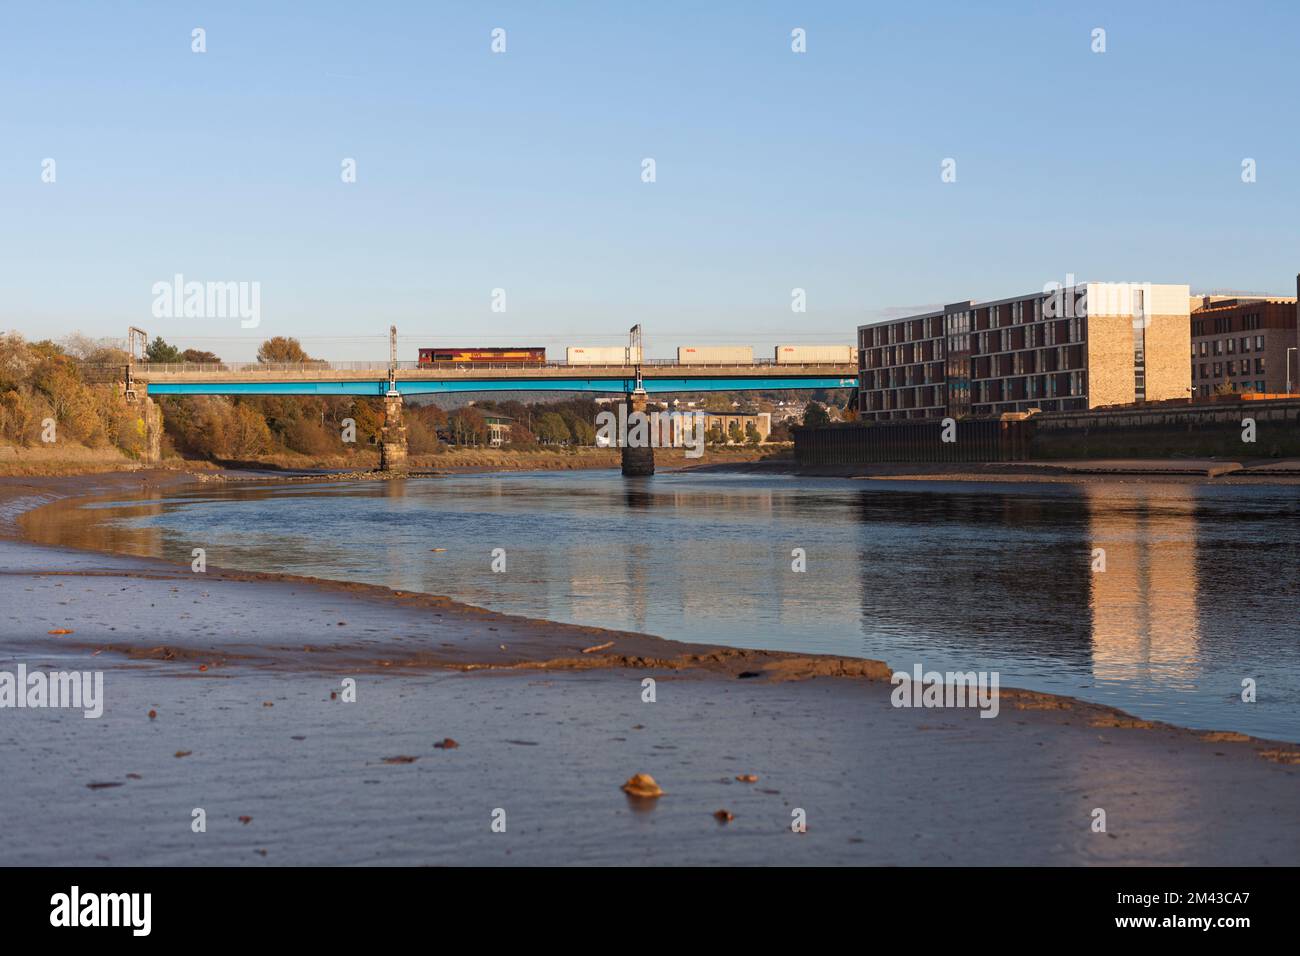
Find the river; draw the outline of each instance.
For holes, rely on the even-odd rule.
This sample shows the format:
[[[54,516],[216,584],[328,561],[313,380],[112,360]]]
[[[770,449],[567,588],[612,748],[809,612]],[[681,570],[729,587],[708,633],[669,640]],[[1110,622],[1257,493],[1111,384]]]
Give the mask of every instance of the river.
[[[1294,486],[1113,482],[1087,484],[848,480],[677,472],[640,480],[593,471],[457,476],[380,482],[228,483],[143,498],[85,502],[40,525],[44,540],[188,562],[199,547],[211,565],[352,580],[435,593],[500,611],[702,642],[884,659],[897,669],[998,671],[1002,684],[1072,695],[1177,724],[1300,741],[1300,496]],[[1241,700],[1246,680],[1255,681],[1256,701]]]

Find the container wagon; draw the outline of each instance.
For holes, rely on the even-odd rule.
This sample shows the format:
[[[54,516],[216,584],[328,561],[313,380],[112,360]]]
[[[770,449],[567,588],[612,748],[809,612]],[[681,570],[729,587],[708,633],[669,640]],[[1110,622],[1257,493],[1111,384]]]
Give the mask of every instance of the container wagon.
[[[748,346],[715,346],[713,347],[678,347],[677,352],[677,360],[679,364],[745,365],[753,363],[753,348]]]
[[[780,364],[843,364],[856,365],[857,361],[856,349],[852,345],[823,346],[777,345],[775,349],[775,363]]]
[[[568,365],[610,365],[641,364],[640,349],[633,350],[626,347],[567,347],[566,352],[566,360]]]
[[[486,348],[420,348],[418,362],[419,366],[429,366],[439,363],[450,363],[462,365],[499,364],[511,364],[530,365],[544,363],[546,358],[544,347],[512,347],[500,348],[488,347]]]

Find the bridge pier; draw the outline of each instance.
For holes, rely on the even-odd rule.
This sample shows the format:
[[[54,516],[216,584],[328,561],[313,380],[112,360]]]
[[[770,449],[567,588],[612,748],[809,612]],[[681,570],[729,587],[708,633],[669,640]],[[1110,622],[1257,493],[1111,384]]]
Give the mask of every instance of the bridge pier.
[[[391,390],[384,397],[385,416],[380,438],[380,470],[390,472],[403,472],[407,470],[407,458],[408,454],[406,429],[402,422],[402,411],[403,403],[401,394]]]
[[[138,409],[140,423],[144,438],[144,447],[141,454],[141,460],[146,464],[158,464],[161,460],[163,425],[161,409],[149,396],[147,383],[132,380],[128,371],[124,381],[120,381],[118,385],[126,402]]]
[[[160,462],[162,456],[161,451],[163,431],[163,423],[161,410],[157,404],[146,394],[143,398],[142,418],[145,426],[145,441],[144,460],[150,464],[156,464]]]
[[[621,451],[622,459],[621,463],[623,476],[647,476],[655,473],[654,448],[648,444],[644,447],[630,447],[625,441]],[[627,394],[624,403],[627,409],[627,419],[631,419],[632,414],[637,413],[646,414],[647,396],[643,390]],[[629,425],[629,433],[633,429]],[[644,433],[649,434],[647,429]]]

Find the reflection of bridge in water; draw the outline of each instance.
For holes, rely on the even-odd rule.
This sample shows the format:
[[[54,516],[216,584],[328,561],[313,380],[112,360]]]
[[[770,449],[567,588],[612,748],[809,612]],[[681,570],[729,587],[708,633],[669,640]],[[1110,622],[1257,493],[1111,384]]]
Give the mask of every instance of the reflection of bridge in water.
[[[681,392],[857,388],[857,368],[848,364],[790,364],[773,362],[717,365],[662,362],[615,365],[572,365],[557,362],[493,364],[310,361],[301,363],[133,364],[123,371],[128,394],[136,398],[163,395],[340,395],[384,397],[385,421],[381,443],[381,468],[402,468],[406,457],[406,435],[401,420],[403,396],[490,391],[572,391],[625,395],[631,411],[644,412],[648,395]],[[653,448],[623,448],[625,474],[653,474]]]

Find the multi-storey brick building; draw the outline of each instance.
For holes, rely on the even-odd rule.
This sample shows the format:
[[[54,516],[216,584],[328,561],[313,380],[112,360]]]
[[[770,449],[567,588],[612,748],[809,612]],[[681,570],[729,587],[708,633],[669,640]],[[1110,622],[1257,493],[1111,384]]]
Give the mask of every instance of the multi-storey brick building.
[[[985,302],[962,301],[928,313],[859,327],[859,416],[866,421],[981,416],[1036,409],[1047,411],[1081,410],[1099,406],[1190,397],[1186,357],[1190,347],[1189,286],[1140,283],[1084,283],[1059,289]]]
[[[1194,398],[1207,398],[1222,387],[1237,392],[1282,393],[1287,387],[1289,361],[1293,389],[1298,381],[1296,352],[1297,344],[1297,299],[1293,297],[1237,296],[1205,296],[1194,300],[1191,315],[1191,375]]]

